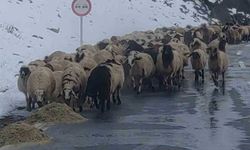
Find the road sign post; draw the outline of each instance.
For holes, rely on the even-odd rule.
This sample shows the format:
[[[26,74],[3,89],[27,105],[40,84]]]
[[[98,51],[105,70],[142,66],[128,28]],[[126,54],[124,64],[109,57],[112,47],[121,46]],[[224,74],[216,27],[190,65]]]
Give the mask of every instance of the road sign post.
[[[74,13],[78,16],[80,16],[80,47],[83,43],[83,16],[85,16],[89,14],[91,10],[91,4],[90,0],[73,0],[72,5],[73,6],[71,6]]]

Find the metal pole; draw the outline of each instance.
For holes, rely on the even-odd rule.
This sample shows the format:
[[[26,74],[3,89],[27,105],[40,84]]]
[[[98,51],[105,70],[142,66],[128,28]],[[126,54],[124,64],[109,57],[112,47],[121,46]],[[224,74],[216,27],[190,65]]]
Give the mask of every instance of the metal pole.
[[[84,45],[83,44],[83,16],[81,16],[80,19],[80,46]]]

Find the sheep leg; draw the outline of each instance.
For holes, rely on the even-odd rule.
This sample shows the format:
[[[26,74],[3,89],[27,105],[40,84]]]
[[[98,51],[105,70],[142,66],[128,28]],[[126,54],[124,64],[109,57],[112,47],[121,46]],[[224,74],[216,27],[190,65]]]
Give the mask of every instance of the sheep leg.
[[[101,99],[100,101],[101,107],[101,112],[103,113],[105,110],[105,99]]]
[[[218,87],[218,74],[216,73],[215,72],[212,76],[215,86]]]
[[[27,97],[26,100],[27,105],[26,106],[26,110],[30,112],[32,110],[31,107],[31,103],[32,99],[31,98],[26,96]]]
[[[158,79],[159,83],[159,88],[160,90],[163,89],[164,85],[164,80],[161,75],[160,77],[159,75]]]
[[[222,85],[224,88],[225,84],[225,72],[222,72]]]
[[[155,92],[155,89],[153,85],[152,79],[149,79],[149,85],[153,92]]]
[[[106,105],[108,112],[110,109],[110,95],[108,99],[107,100]]]
[[[184,67],[182,70],[182,79],[184,80],[185,79],[184,72]]]
[[[35,109],[35,104],[37,103],[33,101],[31,102],[32,104],[32,109]]]
[[[178,89],[180,89],[181,85],[182,74],[181,76],[180,72],[182,71],[178,71],[176,79],[177,81]]]
[[[117,105],[121,105],[120,92],[120,88],[117,88],[116,92],[117,94],[117,98],[118,102]]]
[[[204,73],[204,69],[202,69],[202,83],[204,83],[205,77]]]
[[[133,77],[131,78],[132,82],[132,85],[134,90],[136,91],[136,89],[135,78]]]
[[[96,95],[94,98],[93,96],[94,103],[96,107],[96,109],[99,109],[99,106]]]
[[[195,74],[195,81],[197,82],[199,79],[198,71],[196,69]]]
[[[143,79],[141,78],[140,77],[139,84],[137,92],[138,96],[140,94],[142,89],[142,85]]]
[[[215,74],[212,74],[212,78],[215,85],[216,85],[216,79]]]
[[[112,99],[114,104],[118,103],[117,102],[115,96],[116,90],[113,94],[112,92]]]

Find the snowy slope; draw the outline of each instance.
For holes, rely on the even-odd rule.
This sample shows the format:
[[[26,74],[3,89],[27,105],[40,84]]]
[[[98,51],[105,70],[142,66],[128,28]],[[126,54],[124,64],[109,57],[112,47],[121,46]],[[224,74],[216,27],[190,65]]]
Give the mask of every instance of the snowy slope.
[[[24,95],[18,91],[16,85],[16,75],[21,65],[27,63],[33,59],[42,58],[55,50],[60,50],[70,52],[74,51],[75,48],[79,46],[79,18],[73,14],[70,7],[72,0],[1,0],[0,5],[0,56],[0,71],[1,75],[0,82],[0,116],[2,116],[16,107],[21,105],[25,105]],[[84,39],[85,43],[93,43],[113,35],[121,35],[138,30],[146,30],[153,29],[157,27],[178,25],[183,26],[188,24],[195,25],[205,22],[196,11],[192,2],[184,2],[180,0],[97,0],[92,0],[93,8],[89,16],[84,18]]]

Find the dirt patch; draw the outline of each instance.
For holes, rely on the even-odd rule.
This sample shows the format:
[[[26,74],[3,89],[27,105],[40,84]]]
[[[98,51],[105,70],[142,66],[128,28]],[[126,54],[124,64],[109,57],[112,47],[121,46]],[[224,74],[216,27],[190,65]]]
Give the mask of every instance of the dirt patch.
[[[47,105],[39,109],[35,112],[29,117],[24,121],[29,124],[44,123],[73,123],[86,121],[88,119],[86,119],[79,114],[74,112],[72,109],[65,104],[56,103],[52,103],[52,104]]]
[[[14,123],[16,124],[11,124],[7,126],[0,130],[0,147],[4,146],[5,145],[10,145],[30,142],[34,143],[41,142],[45,142],[49,140],[48,136],[40,130],[28,124],[24,123]]]

